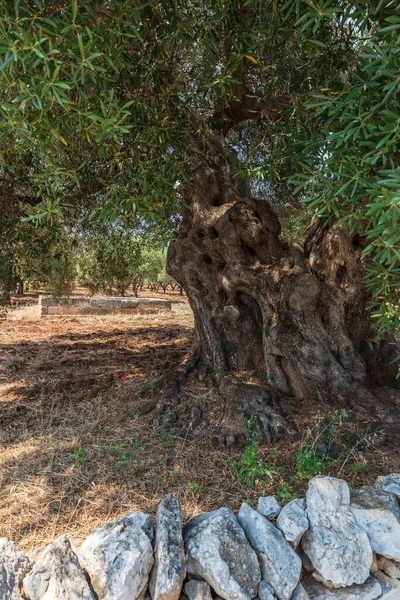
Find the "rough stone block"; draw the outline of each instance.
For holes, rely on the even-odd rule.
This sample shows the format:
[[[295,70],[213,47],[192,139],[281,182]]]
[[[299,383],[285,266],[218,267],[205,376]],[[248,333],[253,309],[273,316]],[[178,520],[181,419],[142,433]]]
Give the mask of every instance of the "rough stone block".
[[[103,297],[79,296],[64,297],[58,299],[48,295],[41,295],[39,298],[39,316],[54,315],[91,315],[126,314],[156,314],[162,310],[170,311],[172,307],[171,302],[167,300],[147,298]]]
[[[81,308],[82,307],[70,306],[48,306],[48,315],[75,315],[80,314]]]

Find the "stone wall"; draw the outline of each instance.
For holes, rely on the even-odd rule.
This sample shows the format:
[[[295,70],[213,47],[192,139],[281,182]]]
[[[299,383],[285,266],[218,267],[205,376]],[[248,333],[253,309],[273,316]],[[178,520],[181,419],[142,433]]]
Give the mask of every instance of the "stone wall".
[[[161,311],[171,311],[171,301],[161,299],[147,298],[123,297],[105,297],[83,296],[74,296],[59,298],[55,298],[50,295],[39,295],[39,313],[40,317],[44,316],[65,315],[89,315],[126,314],[156,314]]]
[[[79,547],[73,547],[66,536],[61,536],[43,551],[35,564],[14,543],[0,538],[0,600],[15,600],[26,598],[33,600],[182,600],[400,600],[400,477],[399,473],[378,478],[375,485],[353,490],[342,480],[325,476],[317,476],[310,481],[306,497],[293,500],[282,508],[273,496],[260,498],[256,510],[244,503],[237,514],[226,507],[194,517],[183,528],[179,500],[171,495],[166,495],[159,506],[154,524],[150,516],[141,512],[131,513],[94,530]]]

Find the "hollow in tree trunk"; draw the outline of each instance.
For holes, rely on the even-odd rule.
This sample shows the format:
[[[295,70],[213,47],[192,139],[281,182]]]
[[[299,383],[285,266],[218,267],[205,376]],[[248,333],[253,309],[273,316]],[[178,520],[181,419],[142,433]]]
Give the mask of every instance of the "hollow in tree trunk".
[[[186,291],[195,319],[195,338],[192,359],[199,372],[212,380],[226,400],[227,409],[221,428],[220,441],[229,446],[245,440],[247,421],[251,419],[261,440],[268,441],[291,427],[285,417],[286,405],[306,398],[334,406],[351,407],[374,399],[371,390],[382,385],[394,385],[396,368],[389,364],[395,347],[386,342],[378,342],[371,326],[368,309],[369,294],[363,283],[364,269],[361,259],[362,243],[359,235],[350,236],[339,228],[327,229],[315,218],[301,240],[286,244],[280,240],[280,223],[270,205],[251,196],[244,182],[232,179],[231,172],[235,160],[213,136],[213,162],[198,168],[184,199],[191,209],[185,209],[180,229],[168,252],[167,271]]]

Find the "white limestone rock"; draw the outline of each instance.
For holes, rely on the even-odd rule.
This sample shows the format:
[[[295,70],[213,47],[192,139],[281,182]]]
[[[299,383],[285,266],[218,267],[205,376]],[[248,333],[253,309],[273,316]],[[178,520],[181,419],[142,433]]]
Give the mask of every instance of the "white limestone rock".
[[[366,486],[358,490],[353,490],[351,494],[351,510],[358,524],[367,534],[373,551],[385,557],[396,561],[400,561],[400,508],[395,495],[382,489],[370,486]]]
[[[209,585],[206,581],[202,581],[194,579],[185,584],[184,591],[189,600],[212,600],[211,589]]]
[[[307,513],[310,526],[302,539],[302,548],[310,560],[315,570],[325,579],[339,586],[347,586],[364,583],[368,577],[373,558],[372,550],[367,535],[359,526],[350,510],[350,491],[345,481],[331,477],[317,476],[310,481],[307,493]]]
[[[256,596],[261,576],[257,555],[251,547],[233,512],[226,507],[221,509],[195,517],[184,527],[184,535],[185,547],[188,557],[187,574],[206,580],[218,595],[227,600],[250,600]]]
[[[151,518],[144,513],[138,512],[127,515],[94,530],[83,543],[79,553],[82,564],[90,577],[92,587],[100,600],[137,600],[147,586],[150,571],[154,561],[152,545],[153,533],[153,526]]]
[[[312,577],[310,577],[302,582],[303,587],[313,600],[374,600],[380,597],[382,590],[380,583],[376,579],[369,577],[364,583],[359,585],[355,584],[341,589],[332,589],[326,588],[323,584],[318,582]]]
[[[279,515],[276,522],[277,527],[281,530],[285,537],[291,544],[296,549],[303,535],[307,530],[309,526],[305,503],[304,499],[295,499],[287,504],[282,510]]]
[[[95,600],[76,555],[73,551],[70,542],[66,536],[62,536],[44,550],[32,571],[24,578],[23,583],[24,590],[30,600]]]
[[[290,600],[291,596],[299,581],[301,569],[301,561],[299,557],[285,539],[282,533],[269,521],[259,513],[244,503],[241,507],[238,516],[238,521],[243,528],[250,543],[257,553],[260,562],[262,577],[273,589],[275,595],[281,600]]]
[[[385,491],[393,493],[400,501],[400,473],[395,473],[385,476],[378,476],[375,486]]]
[[[182,523],[181,508],[178,499],[168,493],[163,499],[158,508],[156,519],[156,530],[155,549],[154,553],[155,561],[151,574],[150,581],[150,592],[153,600],[178,600],[180,595],[183,583],[186,573],[186,566],[182,530]]]
[[[275,498],[274,496],[268,496],[264,497],[260,497],[258,501],[257,510],[258,512],[268,519],[273,519],[278,516],[282,509],[282,508]]]
[[[273,589],[264,579],[260,583],[258,592],[258,596],[259,600],[275,600],[276,597],[274,596]]]
[[[390,560],[385,557],[378,556],[376,562],[377,569],[382,571],[392,578],[399,579],[400,581],[400,563],[395,561]]]
[[[27,555],[20,550],[14,543],[5,538],[0,538],[0,596],[1,600],[20,600],[22,597],[20,593],[24,576],[30,571],[33,566],[32,562]]]

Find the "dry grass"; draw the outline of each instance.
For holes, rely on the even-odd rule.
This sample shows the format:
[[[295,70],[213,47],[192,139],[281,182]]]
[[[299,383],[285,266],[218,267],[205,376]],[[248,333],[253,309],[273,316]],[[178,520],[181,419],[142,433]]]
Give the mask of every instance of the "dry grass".
[[[194,380],[188,383],[183,403],[177,408],[178,420],[174,423],[168,414],[155,419],[153,413],[143,414],[146,406],[154,405],[162,392],[159,381],[162,375],[180,362],[189,348],[193,325],[192,315],[186,301],[179,298],[171,314],[166,313],[155,316],[59,317],[38,319],[36,307],[25,306],[12,311],[0,326],[0,535],[13,539],[31,553],[64,532],[75,538],[83,538],[95,527],[130,511],[141,510],[154,514],[161,498],[167,491],[179,496],[185,520],[195,514],[225,505],[237,510],[243,500],[253,504],[261,492],[272,493],[295,472],[295,453],[299,446],[299,439],[286,440],[276,444],[275,466],[278,475],[270,484],[247,487],[235,478],[231,463],[238,456],[234,452],[220,449],[213,442],[225,407],[214,391]],[[358,442],[351,441],[345,457],[329,467],[329,472],[349,478],[355,484],[374,481],[377,472],[388,473],[398,468],[398,449],[377,448],[365,441],[363,430],[352,426]],[[314,444],[317,436],[312,426],[322,416],[319,408],[302,406],[297,424],[304,432],[308,429]],[[192,405],[200,405],[208,418],[195,432],[187,432],[187,419]],[[354,471],[354,464],[366,462],[367,469],[359,474]],[[307,482],[299,479],[297,486],[299,493],[304,491]],[[342,429],[342,416],[335,418],[336,428]],[[262,456],[270,456],[267,448]]]

